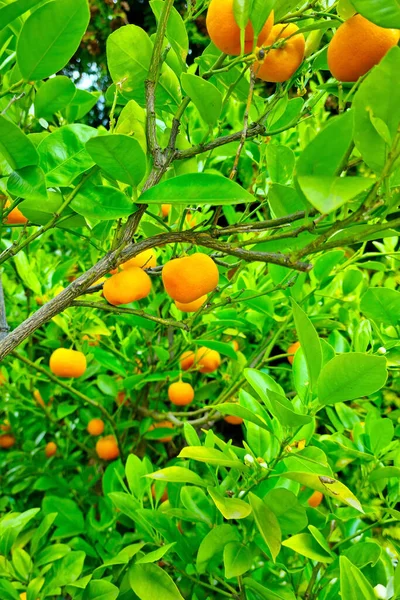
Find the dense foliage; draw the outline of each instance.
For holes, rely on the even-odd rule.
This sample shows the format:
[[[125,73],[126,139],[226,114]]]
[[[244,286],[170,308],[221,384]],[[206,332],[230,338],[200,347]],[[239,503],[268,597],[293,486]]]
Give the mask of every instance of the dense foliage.
[[[364,600],[400,598],[398,501],[400,485],[400,293],[399,289],[400,171],[400,7],[389,0],[243,0],[120,2],[76,0],[0,0],[0,200],[2,209],[0,263],[0,600],[72,599],[77,600],[297,600]],[[206,24],[215,44],[204,38]]]

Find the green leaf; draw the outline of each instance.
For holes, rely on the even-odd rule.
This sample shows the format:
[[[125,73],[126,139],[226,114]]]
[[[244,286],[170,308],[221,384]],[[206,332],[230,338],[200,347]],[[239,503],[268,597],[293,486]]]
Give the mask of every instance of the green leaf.
[[[267,588],[256,581],[249,577],[247,577],[243,579],[244,588],[251,590],[255,595],[257,599],[268,600],[292,600],[292,595],[287,595],[282,592],[282,595],[275,592]]]
[[[18,0],[8,4],[5,6],[0,8],[0,32],[5,28],[17,18],[41,2],[43,0]]]
[[[182,483],[193,483],[191,484],[207,487],[207,482],[194,472],[186,468],[176,466],[172,466],[160,470],[146,475],[146,477],[160,481]]]
[[[284,395],[283,389],[280,385],[276,383],[272,377],[262,371],[248,368],[244,370],[244,375],[246,379],[251,386],[256,392],[270,410],[272,408],[267,394],[268,390],[270,390],[282,396]]]
[[[233,360],[237,360],[237,355],[231,344],[229,343],[217,341],[211,341],[207,339],[197,339],[193,340],[193,344],[197,346],[204,346],[212,350],[215,350],[220,353],[227,356]]]
[[[185,66],[185,61],[188,53],[189,45],[188,35],[185,24],[181,16],[174,6],[172,8],[167,22],[166,35],[168,41],[178,57],[183,69]],[[164,2],[160,0],[151,0],[150,5],[152,10],[155,15],[158,23],[162,12]]]
[[[47,120],[51,120],[55,114],[68,106],[74,98],[76,91],[74,83],[67,76],[56,76],[56,77],[49,79],[40,86],[36,94],[34,103],[35,111],[35,116],[38,118],[43,118]]]
[[[241,543],[235,542],[231,542],[225,546],[223,555],[225,570],[225,577],[229,579],[234,577],[238,577],[242,575],[250,569],[252,565],[252,553],[246,546]]]
[[[108,494],[109,497],[115,506],[125,515],[134,520],[136,519],[136,512],[141,506],[139,502],[129,494],[122,492],[113,492]]]
[[[127,25],[116,30],[107,38],[107,58],[108,66],[113,82],[117,84],[123,95],[130,99],[136,100],[141,106],[145,106],[145,83],[150,67],[153,45],[147,33],[141,28],[135,25]],[[156,107],[165,110],[172,107],[180,102],[181,96],[178,78],[165,62],[162,67],[158,85],[156,91]]]
[[[140,600],[153,600],[157,598],[164,600],[184,600],[173,580],[165,571],[158,566],[153,564],[146,564],[142,565],[134,564],[129,568],[129,579],[131,587]]]
[[[250,11],[252,3],[252,0],[233,0],[233,12],[235,20],[238,26],[242,29],[244,29],[248,23],[250,15]]]
[[[396,327],[400,322],[400,292],[389,288],[381,288],[369,288],[361,298],[360,309],[363,314],[377,323],[386,326],[390,325]]]
[[[123,192],[116,188],[103,185],[93,185],[89,180],[80,190],[73,200],[70,205],[73,210],[79,214],[89,219],[112,220],[132,214],[135,210],[133,203]]]
[[[267,394],[269,401],[269,408],[271,412],[278,420],[281,424],[287,427],[293,427],[295,428],[312,422],[314,420],[311,416],[295,412],[293,404],[286,397],[268,389]]]
[[[123,108],[119,116],[116,127],[115,133],[124,134],[135,137],[134,138],[139,142],[145,154],[147,152],[146,129],[146,114],[143,108],[138,103],[131,99]]]
[[[136,564],[144,564],[153,563],[161,559],[175,544],[174,542],[161,547],[154,551],[148,553],[141,557],[136,560]]]
[[[299,208],[303,209],[305,207],[305,203],[294,188],[274,183],[269,186],[268,201],[273,212],[273,216],[277,218],[286,216],[294,213],[299,210]]]
[[[229,498],[223,495],[217,490],[213,488],[208,488],[208,492],[215,504],[218,509],[224,517],[226,519],[242,519],[247,517],[251,512],[251,508],[249,504],[244,501],[237,498]]]
[[[348,558],[344,556],[340,556],[339,560],[340,566],[340,592],[342,600],[377,600],[372,586],[360,570],[356,566],[352,564]]]
[[[336,210],[345,204],[370,188],[375,183],[371,179],[359,177],[331,177],[330,176],[301,176],[297,178],[301,189],[309,202],[320,212],[324,214],[328,214]]]
[[[262,499],[250,492],[248,496],[258,530],[270,550],[273,562],[276,562],[276,558],[280,552],[281,544],[281,530],[277,519],[275,515]]]
[[[51,527],[58,513],[48,513],[44,518],[39,526],[34,533],[31,539],[30,544],[30,549],[32,554],[36,556],[39,548],[44,542],[45,537],[47,533]],[[38,566],[36,561],[35,557],[35,565]]]
[[[46,514],[58,512],[55,522],[57,529],[54,534],[54,538],[67,537],[72,537],[83,532],[85,528],[83,514],[74,501],[67,498],[63,498],[56,496],[45,496],[42,505],[43,512]]]
[[[379,174],[386,164],[389,147],[375,127],[371,115],[375,120],[380,119],[386,127],[390,137],[394,139],[400,119],[400,87],[397,82],[397,75],[400,69],[400,48],[394,46],[369,74],[361,84],[354,98],[353,104],[354,110],[354,139],[356,146],[362,157],[369,167]],[[383,2],[377,4],[382,6]],[[392,81],[396,81],[394,86]]]
[[[376,469],[369,474],[369,481],[372,483],[379,480],[384,479],[395,478],[400,479],[400,467],[393,467],[387,466],[389,467],[384,467]]]
[[[126,463],[125,468],[125,472],[130,492],[139,499],[142,498],[149,484],[144,477],[147,473],[145,463],[140,460],[139,457],[133,454],[129,454]]]
[[[202,173],[191,173],[178,176],[160,183],[149,189],[140,196],[137,202],[144,204],[158,204],[162,203],[183,204],[186,206],[204,204],[215,205],[228,205],[253,202],[255,198],[238,184],[224,177],[217,175]]]
[[[136,188],[142,180],[146,172],[146,157],[140,144],[136,139],[122,134],[109,134],[90,138],[86,145],[86,149],[96,164],[100,166],[110,177]]]
[[[46,78],[60,70],[64,67],[75,53],[88,26],[90,14],[87,0],[57,0],[45,4],[32,13],[25,22],[18,39],[17,48],[17,61],[22,77],[27,81],[35,81]]]
[[[186,458],[196,460],[200,462],[204,462],[211,465],[224,466],[246,471],[247,467],[237,459],[230,458],[222,452],[213,448],[195,446],[193,447],[187,447],[183,448],[178,456],[180,458]]]
[[[380,26],[385,28],[400,29],[400,5],[398,0],[380,0],[378,3],[370,0],[352,0],[352,4],[356,10],[358,12],[367,19]]]
[[[24,549],[20,548],[15,548],[12,553],[12,563],[13,567],[19,578],[23,579],[24,581],[28,581],[29,578],[32,571],[33,565],[32,560],[29,555]]]
[[[8,164],[14,170],[20,169],[32,165],[37,165],[39,159],[36,149],[28,137],[23,133],[19,127],[0,114],[0,157],[2,156]]]
[[[299,340],[306,360],[309,377],[310,385],[312,389],[315,389],[317,384],[322,365],[322,351],[320,339],[314,326],[309,318],[300,306],[292,299],[292,306],[294,319],[297,335]]]
[[[27,288],[31,290],[36,294],[41,295],[42,291],[41,289],[41,285],[36,275],[32,269],[32,264],[29,262],[25,252],[21,251],[14,257],[14,263],[17,270],[19,276]]]
[[[287,146],[276,144],[268,144],[266,152],[266,157],[269,176],[274,183],[280,184],[284,184],[288,182],[292,179],[294,166],[295,166],[295,156],[293,151]]]
[[[331,272],[337,264],[341,262],[345,254],[343,250],[333,250],[325,253],[320,256],[315,262],[313,272],[317,279],[321,281],[328,277]]]
[[[70,122],[78,121],[90,111],[96,104],[101,96],[101,92],[89,92],[85,90],[77,89],[74,97],[70,104],[67,107],[65,111],[67,120]]]
[[[324,475],[320,475],[309,472],[302,472],[298,471],[294,472],[282,472],[280,476],[299,483],[311,489],[316,490],[328,495],[332,498],[340,501],[354,508],[360,512],[364,512],[359,501],[345,485],[332,477]]]
[[[97,135],[97,130],[89,126],[78,124],[72,124],[59,128],[49,135],[45,137],[38,147],[38,151],[40,158],[40,165],[46,175],[46,179],[49,185],[62,186],[69,186],[77,176],[86,171],[95,164],[86,150],[85,145],[90,138]]]
[[[83,598],[85,600],[116,600],[119,594],[119,589],[113,584],[108,581],[104,580],[91,580],[85,590]]]
[[[222,94],[213,84],[198,76],[184,72],[181,77],[182,88],[191,99],[198,110],[201,116],[208,125],[212,126],[218,121],[222,108]]]
[[[215,557],[222,554],[224,548],[228,543],[240,541],[240,536],[237,528],[227,524],[215,526],[202,540],[198,550],[196,562],[197,573],[202,574],[206,572],[209,562]]]
[[[10,194],[23,198],[26,198],[32,200],[39,200],[47,199],[47,192],[44,172],[40,167],[34,166],[28,166],[12,172],[7,181],[7,188]]]
[[[275,5],[275,0],[253,0],[251,4],[250,16],[250,20],[252,24],[254,33],[256,40]]]
[[[313,536],[307,533],[299,533],[282,542],[282,545],[291,549],[301,555],[316,561],[327,563],[329,563],[333,561],[331,554],[325,551],[318,543]]]
[[[7,515],[7,518],[0,519],[0,554],[7,555],[19,534],[31,519],[40,511],[39,507],[34,509],[30,509],[22,513],[12,512]]]
[[[264,420],[261,416],[255,414],[250,410],[236,403],[232,403],[226,402],[226,403],[215,405],[214,409],[218,411],[223,415],[236,416],[241,418],[254,424],[263,429],[270,431],[271,429],[269,425]]]
[[[267,506],[273,511],[277,518],[283,535],[298,533],[307,526],[307,515],[305,507],[301,505],[295,494],[291,491],[284,488],[275,488],[270,490],[264,500]]]
[[[46,584],[42,591],[43,597],[56,594],[56,590],[63,586],[68,585],[76,581],[81,575],[85,558],[85,552],[81,551],[71,551],[62,558],[62,559],[55,562],[46,576]]]
[[[347,353],[335,357],[324,366],[321,372],[318,384],[318,395],[320,403],[326,405],[351,400],[365,396],[369,396],[383,387],[387,378],[387,362],[385,358],[361,353]]]

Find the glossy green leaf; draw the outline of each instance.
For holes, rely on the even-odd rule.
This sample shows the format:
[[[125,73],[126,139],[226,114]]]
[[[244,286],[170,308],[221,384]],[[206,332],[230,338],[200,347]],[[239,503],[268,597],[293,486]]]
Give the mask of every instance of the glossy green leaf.
[[[58,192],[49,191],[45,202],[41,200],[40,202],[36,199],[28,199],[22,202],[19,206],[22,213],[27,217],[29,221],[36,225],[46,225],[54,216],[54,215],[63,203],[63,196]],[[59,228],[68,227],[85,227],[85,222],[82,217],[73,212],[69,209],[67,209],[64,214],[66,217],[68,212],[71,216],[58,224]]]
[[[263,500],[251,492],[250,492],[248,496],[258,530],[270,550],[273,561],[275,562],[281,547],[281,530],[276,516]]]
[[[343,553],[357,568],[362,568],[369,564],[375,566],[380,557],[382,553],[382,549],[377,543],[369,542],[363,542],[357,541],[350,546],[350,548],[346,549]]]
[[[310,416],[296,412],[294,408],[293,403],[284,396],[268,389],[267,393],[271,413],[276,417],[281,424],[287,427],[298,427],[312,422],[313,418]]]
[[[332,498],[340,501],[354,508],[360,512],[363,512],[360,502],[358,500],[346,486],[332,477],[325,475],[319,475],[314,473],[297,471],[289,472],[281,473],[282,477],[295,481],[311,489],[316,490],[328,495]]]
[[[380,26],[385,28],[400,29],[400,5],[398,0],[382,0],[378,2],[375,2],[371,0],[352,0],[352,4],[358,13],[359,13],[367,19]]]
[[[244,369],[244,375],[246,379],[251,386],[256,392],[266,405],[268,409],[272,411],[272,407],[268,396],[266,391],[270,390],[282,396],[284,395],[282,387],[278,384],[275,381],[271,376],[261,371],[254,369]]]
[[[201,116],[208,125],[212,126],[218,121],[222,108],[222,95],[218,88],[208,81],[198,76],[184,72],[181,77],[182,88],[191,99],[198,110]]]
[[[354,565],[350,561],[346,556],[340,556],[339,560],[340,566],[340,592],[342,600],[377,600],[372,586],[361,571]]]
[[[163,569],[156,565],[152,564],[133,564],[129,570],[129,579],[131,587],[140,600],[153,600],[159,598],[165,600],[184,600],[173,580]]]
[[[60,560],[56,561],[46,575],[46,583],[43,589],[43,596],[55,595],[57,589],[75,582],[80,576],[82,572],[85,559],[85,552],[81,551],[71,551]]]
[[[382,388],[386,381],[387,377],[387,362],[385,358],[361,353],[347,353],[335,357],[324,366],[321,372],[318,384],[318,396],[321,404],[333,404],[340,402],[351,400],[372,394]]]
[[[146,129],[146,115],[144,110],[138,103],[131,99],[123,108],[118,118],[115,133],[123,134],[134,137],[139,143],[145,153],[147,152]]]
[[[246,502],[237,498],[230,498],[222,494],[216,489],[212,488],[208,488],[208,492],[218,509],[224,517],[226,519],[242,519],[247,517],[251,512],[251,506]]]
[[[46,514],[57,512],[58,513],[54,523],[57,527],[54,537],[59,538],[67,536],[71,537],[75,535],[78,535],[84,531],[84,520],[83,515],[77,504],[72,500],[55,496],[47,496],[43,499],[42,508],[43,512]]]
[[[27,288],[31,290],[36,294],[40,295],[42,291],[41,289],[41,285],[37,276],[32,269],[32,265],[29,261],[24,251],[20,251],[14,258],[14,262],[19,276]]]
[[[226,545],[224,549],[223,555],[225,570],[225,575],[228,579],[241,576],[251,568],[252,564],[252,552],[244,545],[237,542],[231,542]]]
[[[49,79],[40,86],[36,94],[34,104],[36,117],[51,120],[56,113],[66,108],[74,98],[76,91],[74,83],[67,76],[56,76],[56,77]]]
[[[282,595],[279,593],[271,590],[262,585],[250,577],[243,578],[244,587],[252,592],[253,592],[257,600],[285,600],[290,597],[290,600],[294,600],[294,597],[286,595],[290,591],[285,589],[285,592],[282,591]]]
[[[153,45],[147,33],[141,28],[135,25],[127,25],[116,30],[107,38],[107,57],[108,67],[113,81],[127,98],[136,100],[141,106],[145,106],[145,82],[150,67]],[[180,88],[178,78],[169,66],[164,62],[156,92],[156,106],[165,110],[177,104],[181,98]]]
[[[163,546],[154,551],[148,553],[141,557],[136,560],[136,564],[144,564],[153,563],[161,559],[175,544],[175,542],[168,544]]]
[[[374,321],[379,325],[390,326],[396,327],[400,322],[400,292],[389,288],[383,288],[377,287],[375,288],[369,288],[362,297],[360,305],[360,309],[365,316]]]
[[[90,111],[96,104],[101,96],[101,92],[90,92],[81,89],[77,89],[73,99],[70,103],[65,110],[66,117],[69,122],[78,121]]]
[[[275,3],[275,0],[253,0],[251,4],[250,16],[250,20],[252,24],[254,33],[254,37],[257,38],[269,16],[271,11],[274,7]]]
[[[224,453],[213,448],[201,447],[196,446],[192,447],[187,447],[183,448],[178,456],[180,458],[186,458],[195,460],[209,464],[229,467],[241,470],[247,470],[246,466],[238,460],[234,458],[230,458]]]
[[[307,515],[305,507],[301,505],[295,494],[291,491],[284,488],[275,488],[270,490],[264,500],[265,504],[273,511],[277,518],[283,535],[285,535],[297,533],[307,526]]]
[[[388,144],[375,127],[376,119],[380,119],[384,123],[393,141],[400,119],[400,86],[391,84],[395,81],[400,68],[400,48],[395,47],[390,50],[379,64],[371,71],[366,79],[361,84],[354,98],[354,140],[357,148],[367,165],[377,173],[381,173],[386,162],[389,149]],[[375,121],[371,120],[371,115]]]
[[[297,553],[313,560],[325,563],[329,563],[333,561],[333,557],[322,548],[311,534],[305,533],[299,533],[282,542],[282,545],[291,549]]]
[[[254,197],[238,184],[224,177],[217,175],[202,173],[191,173],[172,178],[157,185],[144,192],[138,199],[138,203],[149,204],[172,203],[186,206],[204,204],[215,205],[228,205],[253,202]]]
[[[60,70],[65,66],[77,50],[88,25],[90,14],[87,0],[57,0],[45,4],[32,13],[25,22],[19,37],[17,47],[17,61],[21,74],[26,81],[35,81],[46,78]]]
[[[134,212],[134,206],[131,200],[122,192],[118,188],[98,185],[94,185],[89,181],[87,185],[83,186],[70,204],[71,208],[79,214],[90,219],[111,220],[130,215]]]
[[[14,170],[33,165],[37,165],[38,161],[38,155],[34,146],[28,137],[23,133],[19,127],[0,114],[0,157],[2,156],[8,164]]]
[[[187,32],[185,24],[181,16],[174,6],[172,8],[167,22],[166,33],[167,39],[173,49],[180,60],[182,67],[184,67],[189,48],[188,32]],[[150,5],[152,10],[155,15],[158,23],[161,15],[164,3],[160,0],[151,0]]]
[[[207,482],[194,472],[186,468],[175,466],[167,467],[149,474],[146,477],[160,481],[182,483],[193,483],[191,484],[207,487]]]
[[[226,402],[226,403],[215,405],[214,408],[222,414],[225,415],[237,416],[258,426],[266,430],[270,430],[270,426],[259,416],[255,414],[250,410],[236,403],[232,403]]]
[[[10,194],[21,198],[42,201],[47,199],[47,194],[45,176],[43,171],[40,167],[34,166],[28,166],[14,171],[9,177],[7,184],[7,188]]]
[[[193,340],[194,346],[204,346],[212,350],[215,350],[221,354],[227,356],[233,360],[237,360],[238,357],[236,352],[230,343],[223,342],[198,338],[200,339]]]
[[[387,466],[389,467],[384,467],[376,469],[369,474],[369,481],[372,483],[379,480],[384,479],[394,478],[399,479],[400,477],[400,467],[395,467]]]
[[[126,135],[118,134],[109,134],[90,138],[86,145],[86,149],[96,164],[102,168],[109,176],[121,182],[123,182],[136,188],[142,180],[146,172],[146,157],[140,144],[137,140]]]
[[[93,166],[94,162],[86,150],[85,145],[90,138],[97,135],[97,130],[88,126],[79,124],[67,125],[56,130],[48,136],[39,144],[38,149],[40,160],[40,165],[46,175],[46,179],[49,185],[62,186],[67,186],[71,184],[76,177]]]
[[[16,0],[0,8],[0,32],[16,19],[27,11],[34,7],[38,4],[42,2],[42,0]]]
[[[119,589],[113,584],[108,581],[104,580],[93,580],[89,582],[89,583],[84,593],[84,600],[116,600],[119,594]]]
[[[240,536],[237,528],[227,524],[223,524],[215,527],[202,539],[198,550],[196,562],[196,568],[199,574],[205,573],[208,565],[213,558],[218,555],[222,555],[223,549],[228,543],[240,541]]]
[[[322,349],[319,337],[313,324],[307,315],[299,305],[292,299],[292,306],[294,319],[297,335],[301,345],[306,361],[311,389],[315,389],[322,366]]]
[[[267,146],[266,155],[267,165],[269,176],[273,183],[284,184],[288,182],[292,179],[293,171],[295,164],[295,156],[292,150],[287,146],[276,144],[270,144]]]
[[[309,202],[322,214],[328,214],[336,210],[348,202],[369,189],[373,185],[374,181],[366,178],[358,177],[333,177],[320,175],[318,176],[298,176],[298,182],[301,189]]]

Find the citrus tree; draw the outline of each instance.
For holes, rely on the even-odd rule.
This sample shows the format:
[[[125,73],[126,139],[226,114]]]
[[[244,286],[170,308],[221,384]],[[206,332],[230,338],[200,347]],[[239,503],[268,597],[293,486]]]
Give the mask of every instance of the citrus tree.
[[[0,599],[153,600],[297,600],[365,600],[400,598],[398,502],[400,466],[399,426],[400,304],[399,279],[400,177],[400,8],[394,0],[226,0],[196,1],[150,0],[156,34],[127,23],[110,33],[106,42],[110,87],[97,94],[75,86],[71,65],[79,63],[78,47],[91,37],[88,0],[0,0],[0,201],[2,212],[0,262]],[[204,18],[210,42],[199,56],[193,54],[188,34]],[[108,113],[108,127],[85,125],[87,115],[96,104]]]

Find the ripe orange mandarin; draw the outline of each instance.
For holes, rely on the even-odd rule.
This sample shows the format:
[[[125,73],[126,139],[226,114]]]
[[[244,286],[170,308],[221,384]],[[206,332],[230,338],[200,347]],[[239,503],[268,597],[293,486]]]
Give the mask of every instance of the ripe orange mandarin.
[[[49,458],[56,454],[57,450],[57,444],[56,446],[55,442],[52,441],[48,443],[47,442],[45,449],[45,454],[47,458]]]
[[[181,369],[186,371],[187,370],[191,368],[194,364],[195,360],[195,353],[192,351],[186,351],[181,355],[180,359],[180,363]]]
[[[243,419],[239,417],[231,415],[226,415],[223,420],[232,425],[239,425],[243,423]]]
[[[59,377],[72,378],[76,378],[81,376],[85,373],[87,365],[86,358],[82,352],[63,348],[58,348],[51,355],[49,364],[51,372],[55,375]]]
[[[121,264],[121,268],[125,270],[134,267],[139,267],[143,269],[147,269],[155,267],[157,264],[157,259],[155,253],[153,249],[143,251],[136,256]]]
[[[221,359],[220,355],[217,351],[204,347],[198,349],[196,356],[196,364],[200,372],[204,374],[213,372],[218,369],[221,363]]]
[[[370,69],[381,61],[390,48],[397,45],[399,38],[399,30],[383,28],[369,21],[357,13],[339,26],[329,45],[328,52],[328,66],[333,76],[338,80],[344,82],[355,82],[363,75],[367,73]]]
[[[190,256],[176,259],[167,262],[162,271],[162,277],[165,289],[169,296],[176,301],[184,303],[189,303],[212,291],[218,285],[219,277],[218,268],[210,256],[202,253],[196,253]]]
[[[119,449],[116,441],[114,436],[110,435],[99,439],[96,444],[96,452],[99,458],[107,461],[111,460],[115,460],[119,455]]]
[[[296,71],[302,62],[304,57],[305,47],[305,37],[301,34],[296,35],[296,31],[299,29],[294,23],[288,24],[279,24],[274,26],[268,38],[263,46],[270,46],[279,41],[290,37],[281,47],[268,50],[265,50],[265,57],[263,61],[255,61],[253,68],[255,73],[258,78],[268,82],[283,82],[288,80]]]
[[[170,385],[168,389],[168,397],[172,404],[179,406],[184,406],[189,404],[193,401],[195,393],[193,387],[188,383],[182,381],[178,381]]]
[[[18,207],[16,207],[7,215],[6,219],[6,223],[9,224],[24,224],[28,222],[28,220],[23,214]],[[10,204],[8,200],[4,208],[9,208]]]
[[[3,434],[1,435],[0,436],[0,448],[6,449],[10,448],[14,445],[16,440],[14,436],[10,434]]]
[[[165,428],[169,428],[173,429],[173,424],[169,421],[165,420],[167,421],[161,421],[153,424],[149,427],[149,431],[160,428],[164,429]],[[171,442],[173,438],[172,434],[171,436],[167,436],[157,439],[158,442],[165,443]]]
[[[314,491],[313,493],[308,500],[308,504],[309,506],[314,508],[318,507],[321,503],[324,497],[322,493],[319,491]]]
[[[101,419],[97,418],[94,418],[88,423],[87,430],[90,435],[95,436],[101,435],[104,431],[104,423]]]
[[[295,355],[297,351],[300,347],[301,346],[299,341],[296,341],[288,347],[287,352],[289,354],[288,358],[288,362],[291,364],[293,364]]]
[[[161,207],[161,213],[163,218],[164,218],[168,217],[171,210],[171,204],[162,204]]]
[[[200,308],[206,301],[207,299],[207,295],[205,295],[192,302],[186,303],[178,302],[180,301],[175,301],[175,304],[177,308],[183,312],[192,313],[197,312]]]
[[[139,267],[135,266],[118,273],[112,276],[104,283],[103,290],[103,295],[110,304],[115,305],[127,304],[144,298],[148,296],[151,290],[151,280],[147,273]]]
[[[233,4],[234,0],[211,0],[208,10],[206,22],[208,33],[212,41],[219,50],[227,54],[235,55],[239,55],[241,51],[240,35],[241,31],[240,28],[236,22],[233,10]],[[248,53],[253,50],[254,40],[254,32],[251,22],[246,25],[244,39],[245,39],[244,52]],[[257,44],[260,46],[268,36],[271,30],[274,17],[272,10],[258,37]]]

